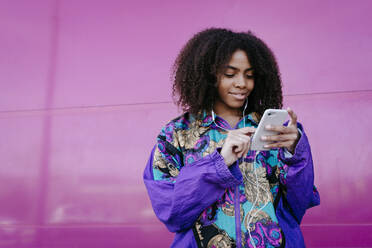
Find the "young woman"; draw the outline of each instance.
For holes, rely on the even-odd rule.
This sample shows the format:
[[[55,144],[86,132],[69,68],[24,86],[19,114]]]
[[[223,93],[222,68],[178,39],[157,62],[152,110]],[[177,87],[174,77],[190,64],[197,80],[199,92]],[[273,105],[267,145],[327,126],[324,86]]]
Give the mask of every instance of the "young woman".
[[[275,57],[266,44],[251,32],[237,33],[226,29],[210,28],[196,34],[183,48],[175,62],[173,70],[174,79],[173,92],[178,104],[183,108],[184,114],[167,123],[158,136],[144,172],[144,180],[155,213],[171,232],[177,233],[171,247],[305,247],[300,227],[301,220],[307,209],[320,203],[319,195],[315,186],[311,151],[306,135],[293,110],[287,109],[291,120],[282,126],[268,126],[267,129],[278,131],[278,135],[262,137],[268,144],[269,151],[255,151],[250,149],[251,138],[266,108],[282,108],[282,91],[280,75]]]

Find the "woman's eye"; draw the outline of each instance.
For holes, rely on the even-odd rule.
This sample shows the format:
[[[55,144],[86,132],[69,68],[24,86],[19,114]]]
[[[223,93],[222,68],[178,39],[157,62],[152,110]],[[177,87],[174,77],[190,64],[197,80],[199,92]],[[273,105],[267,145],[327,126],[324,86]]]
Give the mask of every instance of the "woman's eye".
[[[229,78],[232,78],[236,75],[234,74],[224,74],[225,76]],[[248,79],[252,79],[255,77],[252,75],[246,75],[246,78]]]

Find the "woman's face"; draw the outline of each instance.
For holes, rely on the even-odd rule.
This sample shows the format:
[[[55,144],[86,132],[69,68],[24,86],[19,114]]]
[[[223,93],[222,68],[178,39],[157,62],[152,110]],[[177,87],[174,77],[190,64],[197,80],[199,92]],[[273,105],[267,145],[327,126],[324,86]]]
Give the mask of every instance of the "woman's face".
[[[219,96],[215,103],[215,107],[220,111],[239,110],[244,104],[246,99],[252,91],[254,87],[253,69],[251,65],[245,52],[241,50],[236,50],[233,54],[230,61],[222,70],[218,77],[217,87]]]

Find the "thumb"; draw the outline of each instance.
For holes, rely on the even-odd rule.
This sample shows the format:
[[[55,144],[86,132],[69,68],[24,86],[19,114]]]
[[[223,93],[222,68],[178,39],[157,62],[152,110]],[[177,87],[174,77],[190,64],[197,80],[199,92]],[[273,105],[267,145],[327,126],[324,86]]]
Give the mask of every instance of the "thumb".
[[[287,107],[287,111],[290,117],[290,120],[288,126],[296,126],[297,128],[297,116],[294,112],[290,107]]]

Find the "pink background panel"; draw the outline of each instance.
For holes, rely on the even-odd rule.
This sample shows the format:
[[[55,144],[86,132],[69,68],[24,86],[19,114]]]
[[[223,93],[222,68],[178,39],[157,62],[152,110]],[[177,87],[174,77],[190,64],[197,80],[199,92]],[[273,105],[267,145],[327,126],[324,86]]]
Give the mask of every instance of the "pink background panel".
[[[0,1],[0,29],[1,33],[0,44],[0,110],[5,111],[21,109],[39,109],[44,107],[46,102],[48,82],[50,71],[52,47],[51,38],[51,34],[53,31],[52,19],[53,9],[53,1],[35,1],[26,1]]]
[[[0,125],[2,132],[0,142],[0,247],[11,248],[89,247],[168,247],[174,237],[154,215],[142,179],[143,170],[161,127],[180,113],[171,101],[170,68],[177,54],[187,40],[195,33],[209,26],[226,27],[239,31],[251,29],[272,48],[279,62],[284,85],[285,105],[294,108],[304,126],[312,147],[315,169],[315,182],[321,194],[321,205],[308,211],[304,218],[302,227],[307,247],[372,247],[372,202],[369,197],[372,175],[369,169],[372,147],[369,142],[372,119],[372,97],[370,73],[372,49],[370,22],[371,1],[314,1],[302,2],[286,0],[281,2],[235,0],[231,1],[141,1],[133,2],[114,0],[74,1],[23,0],[19,1],[1,1],[0,6]]]
[[[170,101],[170,68],[177,53],[193,33],[210,26],[230,27],[236,30],[252,30],[268,43],[278,58],[285,83],[284,88],[286,94],[365,90],[371,90],[370,79],[360,75],[368,75],[372,57],[371,40],[371,30],[368,26],[371,2],[366,0],[353,4],[348,1],[320,1],[302,2],[287,0],[278,2],[224,1],[144,1],[130,2],[115,0],[74,1],[70,0],[60,1],[37,0],[31,4],[24,0],[16,1],[3,1],[0,8],[3,37],[0,41],[2,45],[2,55],[0,59],[0,76],[3,83],[0,93],[0,110],[39,109],[49,96],[53,107],[98,106],[112,104],[121,104]]]

